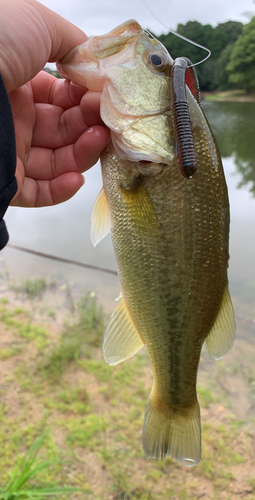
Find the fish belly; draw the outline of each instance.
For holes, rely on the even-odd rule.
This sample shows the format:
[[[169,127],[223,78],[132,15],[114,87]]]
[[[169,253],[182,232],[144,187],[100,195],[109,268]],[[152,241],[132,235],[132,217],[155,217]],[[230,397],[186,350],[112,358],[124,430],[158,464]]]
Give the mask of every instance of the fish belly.
[[[153,177],[142,177],[138,175],[135,167],[127,161],[120,161],[111,146],[107,147],[101,159],[104,186],[110,207],[112,240],[118,267],[123,299],[137,331],[147,347],[153,370],[153,387],[146,411],[143,438],[146,457],[163,458],[167,453],[186,465],[193,465],[199,461],[201,452],[200,437],[200,415],[196,392],[196,380],[201,348],[214,323],[220,309],[227,282],[228,199],[223,185],[219,190],[221,171],[211,176],[198,169],[195,181],[181,177],[177,163],[167,167],[163,173]]]

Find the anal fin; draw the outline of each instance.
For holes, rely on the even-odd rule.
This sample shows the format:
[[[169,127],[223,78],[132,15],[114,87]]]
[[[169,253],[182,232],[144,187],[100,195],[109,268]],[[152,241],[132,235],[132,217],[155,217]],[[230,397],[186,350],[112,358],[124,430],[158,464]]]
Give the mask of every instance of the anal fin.
[[[231,348],[234,342],[235,338],[235,321],[233,309],[229,292],[227,285],[223,297],[221,307],[215,322],[210,332],[205,340],[207,348],[211,356],[216,359],[219,359],[226,355]]]
[[[144,342],[137,331],[123,299],[122,299],[116,308],[113,314],[109,325],[105,333],[103,348],[104,358],[111,365],[115,365],[134,355],[138,351],[145,345]]]

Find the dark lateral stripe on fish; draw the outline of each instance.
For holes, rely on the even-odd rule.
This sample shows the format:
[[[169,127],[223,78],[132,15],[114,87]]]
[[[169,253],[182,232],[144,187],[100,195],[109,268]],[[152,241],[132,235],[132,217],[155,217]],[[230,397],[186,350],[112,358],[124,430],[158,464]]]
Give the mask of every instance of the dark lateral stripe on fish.
[[[193,85],[190,84],[192,93],[199,103],[200,95],[197,79],[194,78],[195,72],[194,68],[189,72],[191,68],[187,65],[191,62],[188,59],[183,57],[184,58],[177,58],[174,62],[172,70],[171,82],[172,104],[177,150],[178,157],[181,171],[184,177],[190,178],[196,173],[197,165],[195,151],[190,119],[189,109],[187,100],[185,84],[187,71],[188,71],[188,81],[190,79],[190,75],[193,74]]]

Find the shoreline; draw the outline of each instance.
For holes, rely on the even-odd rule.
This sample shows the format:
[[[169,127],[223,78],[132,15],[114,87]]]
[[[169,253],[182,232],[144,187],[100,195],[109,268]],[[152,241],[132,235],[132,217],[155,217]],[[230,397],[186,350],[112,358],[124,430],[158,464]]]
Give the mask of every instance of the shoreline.
[[[255,93],[251,94],[241,90],[226,90],[228,91],[217,92],[219,91],[207,92],[201,92],[201,97],[203,101],[232,102],[255,102]]]

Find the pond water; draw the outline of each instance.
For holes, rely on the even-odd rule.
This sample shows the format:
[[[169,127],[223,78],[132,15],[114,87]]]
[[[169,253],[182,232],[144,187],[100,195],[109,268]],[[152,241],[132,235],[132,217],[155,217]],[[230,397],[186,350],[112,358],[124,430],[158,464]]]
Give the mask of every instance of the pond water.
[[[240,334],[252,341],[252,335],[255,331],[255,163],[255,103],[204,102],[203,107],[219,144],[228,185],[231,209],[230,259],[229,275],[230,287]],[[5,218],[10,235],[10,243],[71,259],[112,269],[117,269],[109,235],[94,249],[90,240],[90,216],[94,201],[102,185],[100,168],[99,163],[86,174],[86,183],[72,200],[53,208],[25,209],[10,207]],[[2,265],[7,267],[11,279],[18,279],[26,277],[38,277],[43,275],[55,277],[60,282],[67,283],[80,289],[87,288],[97,292],[100,300],[108,311],[112,311],[115,306],[114,299],[119,295],[119,285],[117,277],[30,255],[6,247],[1,253]]]

